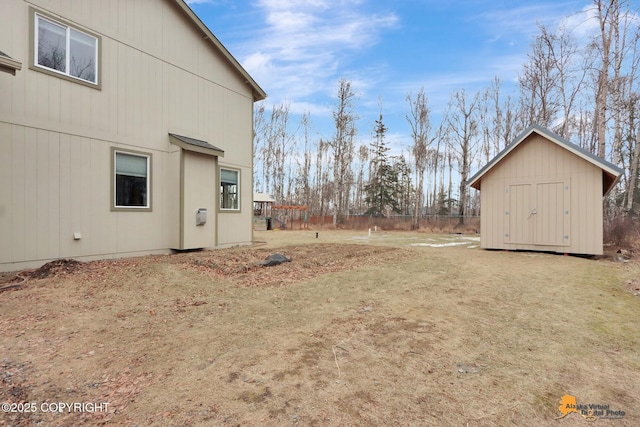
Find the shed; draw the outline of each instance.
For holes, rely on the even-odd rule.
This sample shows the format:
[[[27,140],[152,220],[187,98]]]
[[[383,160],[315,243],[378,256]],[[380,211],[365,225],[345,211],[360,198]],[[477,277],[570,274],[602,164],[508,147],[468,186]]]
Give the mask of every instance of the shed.
[[[273,195],[264,193],[254,193],[253,199],[254,201],[254,206],[253,229],[256,231],[262,231],[271,229],[270,223],[272,214],[272,208],[276,201]]]
[[[467,181],[471,187],[480,190],[481,210],[481,249],[529,250],[578,254],[599,255],[603,253],[603,198],[616,183],[622,173],[620,168],[538,125],[532,125]]]

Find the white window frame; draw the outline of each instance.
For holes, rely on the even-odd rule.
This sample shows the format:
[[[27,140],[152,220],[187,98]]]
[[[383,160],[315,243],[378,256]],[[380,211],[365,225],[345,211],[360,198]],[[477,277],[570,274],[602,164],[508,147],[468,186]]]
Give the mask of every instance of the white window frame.
[[[33,53],[30,63],[32,69],[44,72],[51,75],[56,75],[62,78],[84,84],[85,85],[99,89],[101,88],[100,78],[101,70],[100,56],[101,38],[97,35],[84,30],[79,29],[78,27],[40,12],[32,9],[32,41],[31,45]],[[65,32],[65,71],[58,70],[41,64],[38,62],[39,54],[38,34],[41,20],[63,28]],[[71,72],[71,65],[72,57],[71,53],[72,30],[82,35],[90,38],[94,40],[94,67],[95,73],[94,80],[91,80],[75,76]]]
[[[115,211],[151,211],[152,205],[151,179],[152,173],[152,155],[149,153],[145,153],[112,148],[112,196],[111,209]],[[146,159],[146,201],[145,205],[138,206],[132,205],[118,205],[117,202],[118,197],[117,178],[117,158],[118,154],[123,155],[137,157],[141,157]]]
[[[240,212],[240,199],[241,193],[240,189],[241,179],[241,171],[238,169],[223,167],[219,167],[219,183],[220,193],[219,210],[225,212]],[[227,207],[223,207],[224,194],[222,176],[224,171],[231,172],[235,173],[237,177],[236,190],[236,202],[237,206],[229,208]]]

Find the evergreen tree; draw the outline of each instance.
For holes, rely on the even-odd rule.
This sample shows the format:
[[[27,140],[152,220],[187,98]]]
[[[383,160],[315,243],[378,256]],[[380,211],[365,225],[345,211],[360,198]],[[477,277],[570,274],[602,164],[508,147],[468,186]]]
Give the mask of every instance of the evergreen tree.
[[[435,204],[434,211],[437,216],[451,216],[454,212],[458,203],[457,200],[449,197],[444,187],[442,187],[438,193],[437,198]]]
[[[389,162],[388,153],[390,149],[387,145],[385,138],[387,129],[382,120],[382,113],[376,122],[375,127],[375,136],[371,146],[372,155],[371,166],[370,179],[364,190],[366,195],[365,201],[368,207],[367,214],[375,216],[381,216],[388,209],[398,212],[397,198],[395,196],[395,190],[398,180],[398,175],[396,171]]]

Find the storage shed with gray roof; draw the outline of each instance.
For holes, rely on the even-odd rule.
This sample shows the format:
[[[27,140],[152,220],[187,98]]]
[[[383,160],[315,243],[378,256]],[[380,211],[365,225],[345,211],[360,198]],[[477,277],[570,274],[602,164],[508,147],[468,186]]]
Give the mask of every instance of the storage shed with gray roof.
[[[603,198],[616,183],[622,172],[620,168],[540,126],[532,125],[521,134],[467,182],[471,187],[480,190],[481,208],[481,247],[487,249],[532,250],[565,253],[598,255],[603,253]]]

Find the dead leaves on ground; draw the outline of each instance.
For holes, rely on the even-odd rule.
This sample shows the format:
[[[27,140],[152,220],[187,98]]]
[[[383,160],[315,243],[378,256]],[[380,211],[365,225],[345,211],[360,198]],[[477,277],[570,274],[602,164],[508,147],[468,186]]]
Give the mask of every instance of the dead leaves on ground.
[[[72,381],[67,383],[64,390],[47,388],[46,394],[58,397],[49,397],[42,400],[43,389],[47,383],[39,384],[34,378],[40,376],[32,362],[23,362],[19,363],[5,358],[0,364],[0,397],[3,402],[14,403],[22,403],[37,402],[36,411],[29,413],[17,413],[5,414],[10,425],[19,426],[55,424],[61,426],[84,425],[105,425],[114,415],[123,413],[128,405],[135,400],[142,389],[153,382],[152,375],[145,373],[134,374],[128,369],[121,373],[109,375],[105,374],[99,381],[82,384],[78,381]],[[88,402],[94,405],[100,405],[98,409],[79,410],[45,411],[41,410],[42,405],[67,403],[72,405],[76,402],[82,404]]]
[[[398,257],[397,248],[356,245],[316,244],[314,245],[292,246],[279,249],[285,256],[292,258],[292,262],[266,268],[260,264],[268,256],[274,253],[274,250],[262,248],[258,249],[250,248],[225,251],[214,251],[202,253],[193,256],[188,266],[204,273],[212,273],[227,278],[236,284],[243,287],[274,286],[281,286],[313,278],[326,273],[337,272],[359,268],[365,266],[396,262]]]
[[[272,249],[247,247],[177,254],[169,256],[150,256],[128,259],[81,262],[71,259],[61,259],[52,261],[35,270],[18,273],[28,280],[32,280],[73,275],[81,275],[86,282],[101,283],[106,277],[115,275],[122,271],[132,272],[155,263],[179,264],[184,269],[223,277],[242,287],[281,286],[316,277],[323,274],[360,268],[366,266],[397,262],[399,257],[398,248],[348,244],[314,244],[287,247],[276,250],[291,258],[292,262],[266,268],[260,263],[276,251]],[[0,282],[12,283],[19,279],[14,275],[3,275]]]
[[[52,261],[45,264],[39,268],[29,273],[27,277],[38,279],[67,274],[72,274],[82,268],[83,263],[73,259],[59,259]]]

